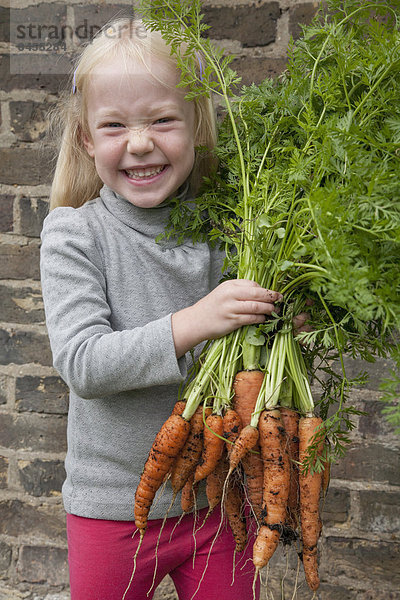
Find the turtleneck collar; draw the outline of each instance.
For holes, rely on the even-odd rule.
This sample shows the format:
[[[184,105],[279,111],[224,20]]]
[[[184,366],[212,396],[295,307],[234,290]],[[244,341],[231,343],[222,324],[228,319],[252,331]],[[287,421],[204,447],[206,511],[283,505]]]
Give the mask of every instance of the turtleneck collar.
[[[136,231],[146,236],[154,239],[165,231],[172,207],[168,199],[158,206],[150,208],[145,208],[137,207],[105,185],[100,191],[100,196],[104,204],[108,211],[125,224]],[[167,240],[162,240],[161,245],[164,247],[174,247],[178,244],[173,239]],[[181,194],[182,201],[186,201],[191,200],[186,188]]]

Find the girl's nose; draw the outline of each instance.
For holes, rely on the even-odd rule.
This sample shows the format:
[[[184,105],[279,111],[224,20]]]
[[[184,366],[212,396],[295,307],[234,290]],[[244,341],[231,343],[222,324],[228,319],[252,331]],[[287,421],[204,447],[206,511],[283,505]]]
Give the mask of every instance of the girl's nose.
[[[152,151],[154,148],[154,143],[149,133],[146,129],[130,129],[128,136],[127,151],[132,154],[137,154],[135,155],[141,156]]]

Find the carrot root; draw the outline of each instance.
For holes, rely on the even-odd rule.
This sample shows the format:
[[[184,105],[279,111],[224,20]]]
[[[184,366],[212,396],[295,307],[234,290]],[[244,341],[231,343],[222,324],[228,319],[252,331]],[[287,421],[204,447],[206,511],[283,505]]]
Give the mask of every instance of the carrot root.
[[[299,488],[298,471],[299,449],[298,427],[299,415],[295,410],[284,407],[280,407],[280,412],[283,425],[285,429],[286,442],[289,457],[290,475],[289,494],[287,508],[287,524],[291,529],[296,530],[299,524]]]
[[[241,431],[230,453],[229,458],[229,471],[230,473],[238,466],[240,461],[246,456],[249,451],[255,447],[258,442],[259,436],[259,432],[257,428],[250,425],[246,425]]]
[[[246,520],[242,515],[242,501],[240,488],[236,481],[229,480],[228,486],[224,504],[227,518],[236,543],[235,552],[242,552],[246,546],[247,540]]]
[[[169,472],[176,457],[184,445],[190,430],[190,424],[179,415],[175,415],[170,416],[162,426],[154,441],[147,460],[138,486],[136,491],[134,511],[135,523],[140,532],[140,536],[143,537],[146,529],[148,516],[152,502],[165,477]]]
[[[198,485],[193,485],[194,477],[194,472],[189,477],[182,490],[181,495],[181,506],[183,513],[188,513],[192,511],[194,507],[196,499]]]
[[[243,426],[250,424],[252,414],[255,408],[256,402],[264,377],[264,373],[260,371],[255,370],[253,371],[241,371],[236,374],[234,381],[233,388],[234,392],[233,405],[234,408],[239,415]]]
[[[171,477],[171,483],[174,493],[178,493],[184,486],[190,475],[195,469],[203,448],[203,408],[199,407],[190,420],[190,431],[186,441],[172,468]]]
[[[195,470],[194,481],[196,483],[206,478],[215,468],[222,455],[224,446],[223,431],[223,419],[221,415],[212,414],[207,417],[205,421],[203,443],[203,451],[199,462]]]
[[[225,453],[218,462],[216,468],[206,477],[206,494],[209,506],[209,510],[206,517],[207,518],[218,504],[221,502],[223,496],[224,484],[228,470],[226,455]]]
[[[263,474],[264,476],[263,463],[260,454],[260,448],[258,444],[255,447],[257,454],[250,452],[243,457],[242,462],[243,469],[245,476],[245,481],[248,499],[257,522],[261,524],[263,499]]]
[[[319,506],[322,483],[322,472],[311,472],[311,468],[306,471],[302,466],[309,455],[309,449],[311,445],[318,428],[322,426],[322,419],[317,417],[302,417],[299,422],[299,459],[300,463],[299,476],[300,498],[300,510],[301,532],[303,547],[303,564],[306,580],[310,588],[314,591],[318,589],[319,585],[317,554],[317,544],[321,531],[321,521],[319,511]],[[323,440],[320,441],[319,451],[322,452],[323,447]]]
[[[233,409],[229,408],[225,413],[223,419],[223,436],[226,441],[226,447],[229,455],[236,440],[239,435],[242,428],[242,422],[240,417],[238,413]]]
[[[281,533],[284,525],[289,491],[289,463],[284,432],[279,409],[262,411],[259,422],[261,455],[264,467],[263,494],[263,511],[262,515],[263,523],[258,532],[253,549],[253,561],[256,568],[261,568],[267,565],[277,547]]]
[[[266,566],[276,550],[279,541],[280,533],[278,527],[272,528],[268,525],[262,525],[259,530],[253,546],[253,563],[256,569],[260,569]]]

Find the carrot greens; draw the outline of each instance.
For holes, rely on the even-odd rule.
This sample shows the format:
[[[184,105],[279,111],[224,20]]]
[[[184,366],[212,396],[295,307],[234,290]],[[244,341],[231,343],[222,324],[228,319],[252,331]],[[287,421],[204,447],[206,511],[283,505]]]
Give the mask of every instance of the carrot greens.
[[[259,326],[241,329],[208,345],[200,358],[196,378],[187,385],[184,418],[190,418],[200,403],[212,396],[218,411],[231,404],[233,377],[242,367],[266,371],[251,424],[256,425],[261,411],[279,404],[296,408],[303,416],[317,411],[324,422],[324,433],[331,442],[323,460],[333,460],[343,454],[357,410],[349,404],[349,391],[360,379],[346,376],[344,355],[372,361],[381,356],[400,356],[396,336],[400,323],[400,8],[382,2],[327,0],[310,26],[304,28],[301,39],[290,45],[286,72],[274,80],[267,78],[258,85],[239,86],[240,79],[230,66],[232,60],[207,37],[199,0],[141,0],[140,8],[146,27],[159,30],[177,58],[182,75],[180,86],[190,89],[187,96],[190,100],[201,94],[216,95],[224,104],[225,116],[221,123],[216,154],[220,163],[214,175],[204,181],[202,191],[191,204],[183,205],[177,200],[173,207],[168,235],[220,244],[226,253],[224,268],[225,278],[247,278],[284,295],[281,311]],[[309,312],[312,331],[293,336],[293,316],[305,310]],[[317,439],[309,459],[321,463]],[[321,389],[315,408],[310,382]],[[395,407],[390,415],[396,420]]]

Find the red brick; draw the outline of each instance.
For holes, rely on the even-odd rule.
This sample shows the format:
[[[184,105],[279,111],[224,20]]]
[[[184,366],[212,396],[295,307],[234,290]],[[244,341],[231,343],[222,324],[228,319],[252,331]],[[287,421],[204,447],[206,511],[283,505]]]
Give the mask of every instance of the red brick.
[[[17,201],[17,205],[19,216],[18,222],[15,227],[15,232],[24,235],[32,237],[39,237],[43,226],[43,221],[49,212],[49,205],[46,200],[39,198],[20,197]]]
[[[281,73],[286,67],[286,60],[282,58],[278,59],[262,57],[249,57],[238,57],[233,60],[231,66],[242,78],[241,85],[250,85],[253,83],[259,83],[268,77],[271,78],[275,77]]]
[[[52,179],[52,161],[54,154],[50,149],[46,148],[39,149],[30,147],[31,148],[0,148],[0,182],[4,184],[35,185],[50,183]]]
[[[12,554],[12,549],[10,545],[5,542],[0,541],[0,575],[6,578],[8,570],[11,564]]]
[[[292,37],[296,40],[302,36],[302,29],[300,25],[306,25],[310,24],[316,13],[320,3],[318,2],[310,2],[296,5],[290,8],[289,15],[289,32]]]
[[[32,101],[11,101],[9,104],[10,109],[11,129],[19,141],[26,142],[33,142],[43,138],[46,133],[46,122],[48,111],[53,105],[48,102],[41,103]]]
[[[6,448],[10,448],[16,450],[54,452],[65,452],[66,448],[66,417],[31,414],[13,415],[5,413],[0,413],[0,435],[1,445]]]
[[[0,283],[0,292],[1,320],[10,323],[37,323],[44,322],[45,317],[42,296],[40,291],[30,286],[26,286],[16,287]]]
[[[30,73],[23,73],[23,64],[19,66],[19,70],[17,70],[14,65],[11,73],[10,54],[0,54],[0,80],[2,83],[2,89],[7,92],[20,89],[42,89],[49,93],[57,93],[64,87],[67,79],[67,72],[66,67],[62,69],[61,73],[50,74],[46,72],[36,71],[33,74],[29,68]],[[25,54],[23,58],[27,65],[33,60],[30,54]],[[19,56],[15,54],[15,60],[21,60]]]
[[[52,356],[47,335],[38,333],[34,331],[28,331],[14,330],[8,331],[0,328],[0,364],[6,364],[13,363],[17,364],[34,363],[46,366],[52,366]]]
[[[332,469],[332,477],[353,481],[378,482],[386,482],[392,485],[400,485],[400,453],[395,449],[388,448],[382,445],[376,444],[371,444],[367,445],[355,445],[349,448],[344,456]]]
[[[400,492],[385,492],[377,490],[361,490],[359,493],[360,517],[359,528],[368,532],[372,532],[381,534],[384,533],[399,535],[400,529]]]
[[[393,589],[400,589],[400,548],[397,544],[393,543],[356,539],[349,539],[337,537],[331,537],[326,540],[323,551],[325,564],[329,565],[329,572],[330,576],[340,577],[345,576],[356,581],[362,581],[364,589],[368,589],[368,579],[373,581],[378,589],[380,583],[386,584],[389,580]]]
[[[67,550],[62,548],[43,546],[27,546],[23,545],[21,549],[17,566],[18,580],[31,583],[45,583],[50,586],[58,586],[67,584],[69,579],[68,573]]]
[[[13,231],[13,212],[14,196],[7,194],[0,194],[0,232],[5,233]]]
[[[45,505],[36,506],[16,500],[0,500],[0,534],[15,537],[22,536],[26,537],[29,536],[42,538],[45,537],[60,541],[65,541],[65,514],[62,508]]]
[[[55,460],[48,460],[34,459],[33,461],[23,460],[18,461],[18,472],[20,481],[25,491],[29,494],[35,496],[51,496],[60,494],[62,485],[65,479],[65,471],[63,461]]]
[[[8,483],[8,469],[9,463],[8,458],[0,456],[0,489],[3,488],[3,489],[7,487]]]
[[[249,5],[219,6],[204,6],[204,23],[211,27],[206,33],[210,38],[217,39],[228,39],[239,40],[244,47],[265,46],[275,41],[276,36],[277,22],[280,17],[281,13],[278,2],[269,2],[261,5],[253,3]]]
[[[68,388],[61,378],[54,376],[43,377],[35,376],[25,376],[16,378],[16,407],[19,412],[32,412],[52,414],[67,414],[68,410]]]
[[[40,274],[39,266],[40,260],[40,253],[39,244],[35,241],[30,241],[26,244],[12,243],[4,243],[0,245],[0,279],[23,279],[30,278],[40,280]]]

